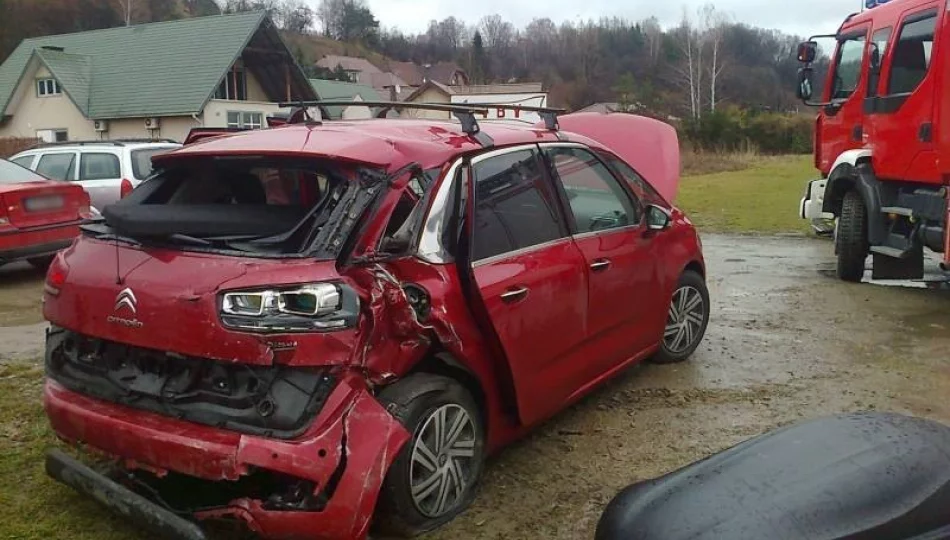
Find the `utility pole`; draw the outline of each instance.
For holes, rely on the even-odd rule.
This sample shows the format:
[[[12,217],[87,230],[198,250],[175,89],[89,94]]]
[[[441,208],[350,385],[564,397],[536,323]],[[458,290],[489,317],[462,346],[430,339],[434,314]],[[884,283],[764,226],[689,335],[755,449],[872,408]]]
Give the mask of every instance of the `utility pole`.
[[[131,14],[132,0],[126,0],[127,4],[126,17],[126,27],[130,26],[131,20]]]

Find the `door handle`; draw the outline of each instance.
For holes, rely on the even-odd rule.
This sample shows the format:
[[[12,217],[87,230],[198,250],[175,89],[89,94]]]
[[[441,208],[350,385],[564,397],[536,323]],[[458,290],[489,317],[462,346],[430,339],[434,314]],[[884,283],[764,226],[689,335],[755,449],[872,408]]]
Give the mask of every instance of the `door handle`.
[[[529,289],[525,287],[521,287],[519,288],[510,290],[500,295],[500,297],[504,302],[509,303],[517,301],[527,296]]]
[[[599,271],[606,270],[611,265],[611,261],[607,259],[603,259],[596,261],[589,266],[594,271]]]

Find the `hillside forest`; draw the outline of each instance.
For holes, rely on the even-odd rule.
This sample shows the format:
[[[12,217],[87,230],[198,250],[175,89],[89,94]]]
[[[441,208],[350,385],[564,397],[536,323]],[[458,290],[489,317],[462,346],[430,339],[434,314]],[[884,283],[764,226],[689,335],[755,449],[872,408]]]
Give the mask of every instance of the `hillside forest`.
[[[5,59],[23,38],[247,10],[268,10],[303,67],[318,76],[312,62],[329,53],[364,56],[384,69],[388,59],[420,63],[455,62],[466,69],[474,83],[543,81],[553,104],[575,110],[597,102],[614,103],[616,108],[671,119],[699,146],[736,148],[751,141],[763,151],[809,151],[811,119],[793,94],[798,66],[795,55],[798,37],[741,23],[709,3],[694,13],[685,11],[679,24],[664,29],[655,18],[635,21],[615,17],[576,22],[538,18],[519,29],[499,14],[465,22],[454,17],[431,21],[425,33],[413,34],[381,25],[364,0],[322,0],[313,7],[300,0],[0,0],[0,60]]]

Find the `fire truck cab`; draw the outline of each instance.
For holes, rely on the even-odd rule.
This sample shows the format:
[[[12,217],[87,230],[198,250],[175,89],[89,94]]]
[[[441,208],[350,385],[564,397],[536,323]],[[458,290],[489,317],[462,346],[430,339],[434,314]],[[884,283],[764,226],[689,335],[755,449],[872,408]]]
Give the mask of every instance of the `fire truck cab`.
[[[803,65],[799,72],[798,96],[808,104],[818,106],[814,142],[815,165],[822,177],[809,183],[800,205],[800,217],[811,220],[834,219],[838,277],[852,282],[863,279],[867,255],[873,256],[872,275],[873,279],[917,279],[923,277],[923,247],[944,254],[944,271],[950,261],[950,237],[947,233],[950,168],[950,18],[947,0],[866,0],[868,10],[849,16],[834,35],[837,44],[831,58],[822,96],[812,96],[813,68],[818,51],[817,36],[799,45],[798,56]]]

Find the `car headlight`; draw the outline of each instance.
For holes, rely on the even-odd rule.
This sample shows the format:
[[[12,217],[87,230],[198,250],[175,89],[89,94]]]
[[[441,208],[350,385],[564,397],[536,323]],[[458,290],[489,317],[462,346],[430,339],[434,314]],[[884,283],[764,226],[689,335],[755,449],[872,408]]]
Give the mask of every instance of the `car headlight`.
[[[355,326],[359,311],[359,298],[355,291],[344,284],[319,283],[262,290],[223,292],[220,303],[220,316],[224,325],[229,328],[259,332],[290,332],[331,331]]]

